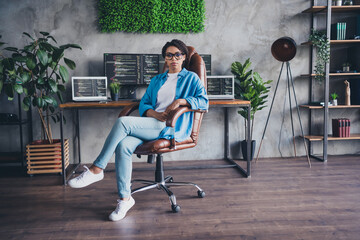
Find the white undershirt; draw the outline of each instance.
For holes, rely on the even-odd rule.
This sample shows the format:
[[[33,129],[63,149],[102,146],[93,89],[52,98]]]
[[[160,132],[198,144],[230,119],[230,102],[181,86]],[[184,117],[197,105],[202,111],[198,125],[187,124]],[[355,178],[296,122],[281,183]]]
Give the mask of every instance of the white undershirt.
[[[157,101],[155,111],[160,112],[164,112],[169,105],[173,102],[175,98],[176,88],[178,77],[178,73],[168,73],[168,77],[163,86],[159,89],[157,97]]]

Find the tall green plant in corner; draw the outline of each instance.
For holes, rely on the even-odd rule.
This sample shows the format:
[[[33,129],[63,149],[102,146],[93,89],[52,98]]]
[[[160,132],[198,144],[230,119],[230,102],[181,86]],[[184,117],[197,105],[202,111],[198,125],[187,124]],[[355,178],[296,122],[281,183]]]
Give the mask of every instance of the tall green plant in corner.
[[[231,71],[235,77],[235,97],[241,99],[251,101],[251,110],[250,114],[252,122],[251,127],[251,131],[249,138],[251,141],[253,133],[255,113],[261,110],[266,107],[265,102],[266,104],[270,86],[268,85],[273,81],[271,80],[265,81],[265,83],[258,73],[250,69],[251,65],[250,57],[244,63],[236,62],[232,63],[231,67]],[[247,119],[248,112],[247,108],[243,108],[237,112],[245,119]],[[247,128],[245,120],[245,130]]]
[[[73,70],[76,66],[75,62],[63,56],[66,49],[73,48],[82,49],[78,44],[66,44],[58,47],[50,43],[51,41],[57,44],[55,38],[46,32],[40,32],[41,37],[35,39],[27,32],[22,33],[29,38],[30,42],[21,49],[14,47],[7,47],[2,50],[7,51],[7,54],[0,53],[0,94],[3,90],[11,101],[16,93],[24,95],[22,103],[22,106],[25,111],[28,111],[31,105],[36,107],[41,120],[41,126],[50,144],[53,142],[50,125],[50,116],[56,123],[60,118],[60,114],[55,110],[58,106],[58,101],[63,102],[62,92],[65,92],[65,84],[69,79],[69,74],[65,65],[69,68]],[[0,42],[0,46],[4,45],[4,42]]]
[[[319,81],[320,82],[324,80],[325,76],[325,66],[330,60],[330,44],[328,39],[326,35],[323,31],[318,31],[314,29],[313,28],[309,37],[309,41],[312,43],[315,48],[316,46],[316,59],[314,72],[315,74],[315,80]]]

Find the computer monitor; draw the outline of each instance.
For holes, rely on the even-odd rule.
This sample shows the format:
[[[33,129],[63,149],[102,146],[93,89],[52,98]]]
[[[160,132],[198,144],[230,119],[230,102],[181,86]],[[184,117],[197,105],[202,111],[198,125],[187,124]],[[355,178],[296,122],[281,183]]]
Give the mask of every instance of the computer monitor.
[[[115,53],[104,53],[104,69],[105,75],[108,79],[109,82],[117,80],[122,86],[137,85],[149,85],[151,78],[152,78],[160,73],[162,73],[165,61],[161,54],[137,54]],[[206,74],[211,75],[211,54],[200,54],[204,61],[206,66]]]
[[[150,83],[150,79],[160,73],[159,66],[159,54],[128,54],[108,53],[104,53],[104,63],[105,75],[110,82],[116,80],[122,85],[131,85],[148,84]]]

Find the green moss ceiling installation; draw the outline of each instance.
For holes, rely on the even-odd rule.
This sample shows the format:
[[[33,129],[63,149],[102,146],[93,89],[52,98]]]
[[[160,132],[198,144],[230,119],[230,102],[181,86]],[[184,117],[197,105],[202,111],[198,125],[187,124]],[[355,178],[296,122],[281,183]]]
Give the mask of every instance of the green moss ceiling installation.
[[[109,32],[122,31],[126,32],[173,33],[187,33],[192,32],[196,33],[204,31],[205,7],[204,0],[99,0],[99,23],[102,32]]]

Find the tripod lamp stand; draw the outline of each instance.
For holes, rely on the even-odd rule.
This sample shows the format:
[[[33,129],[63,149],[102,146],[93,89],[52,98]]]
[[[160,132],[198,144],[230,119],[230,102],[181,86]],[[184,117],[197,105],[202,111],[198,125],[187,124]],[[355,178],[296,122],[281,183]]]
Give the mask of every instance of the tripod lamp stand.
[[[291,38],[287,37],[283,37],[278,39],[272,44],[271,51],[274,58],[282,62],[280,73],[277,81],[273,99],[270,108],[263,133],[259,148],[257,155],[256,162],[258,159],[262,144],[268,124],[278,87],[284,66],[286,64],[286,74],[288,90],[290,110],[291,123],[293,139],[294,151],[296,158],[296,149],[294,128],[292,112],[291,89],[292,89],[296,108],[299,120],[302,137],[304,134],[301,120],[300,115],[299,107],[297,101],[291,70],[289,61],[295,57],[296,53],[296,45],[295,41]],[[305,150],[309,167],[311,167],[311,164],[305,140],[303,136]]]

